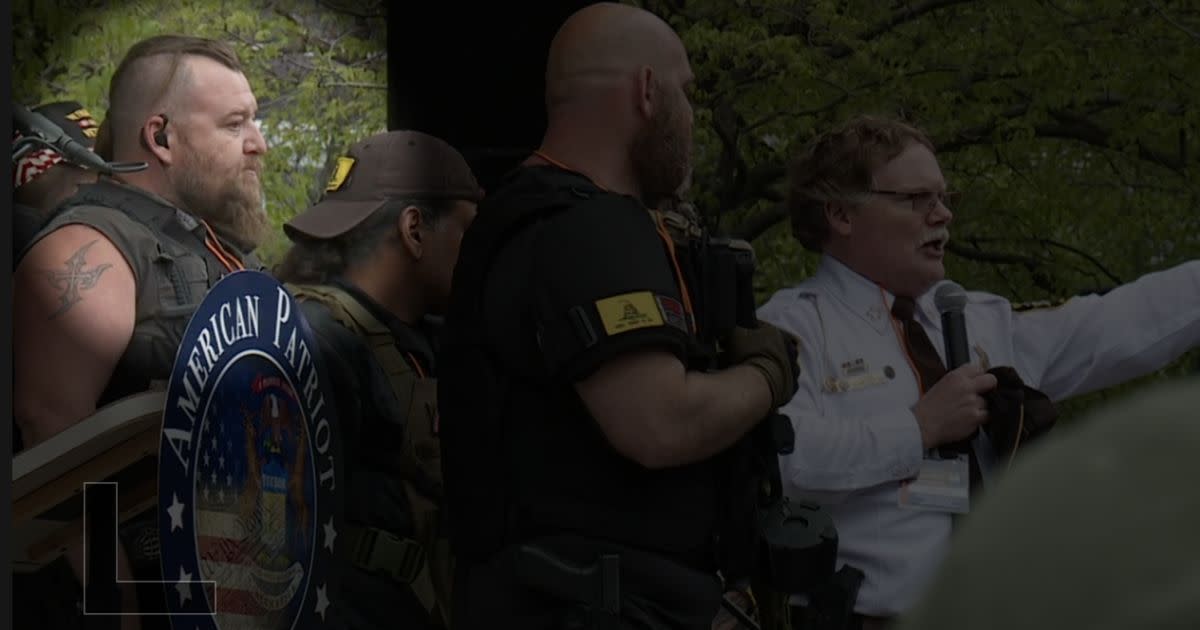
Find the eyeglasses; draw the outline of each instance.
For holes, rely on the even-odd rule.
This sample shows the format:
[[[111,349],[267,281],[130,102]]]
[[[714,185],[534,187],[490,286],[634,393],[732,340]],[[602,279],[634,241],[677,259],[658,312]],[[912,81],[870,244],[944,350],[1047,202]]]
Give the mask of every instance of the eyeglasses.
[[[947,208],[955,208],[961,197],[961,193],[950,191],[922,191],[912,192],[881,190],[871,189],[870,193],[886,195],[910,201],[913,212],[922,213],[932,212],[939,202]]]

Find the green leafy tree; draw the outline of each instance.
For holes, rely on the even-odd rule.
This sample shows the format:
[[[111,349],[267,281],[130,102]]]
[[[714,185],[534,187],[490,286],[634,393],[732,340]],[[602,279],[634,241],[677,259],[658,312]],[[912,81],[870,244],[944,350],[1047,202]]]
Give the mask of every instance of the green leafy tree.
[[[999,293],[1017,302],[1060,299],[1113,286],[1200,255],[1200,108],[1200,85],[1193,70],[1200,55],[1200,5],[1190,1],[1056,0],[935,0],[913,1],[837,0],[647,0],[638,4],[671,21],[687,45],[697,79],[696,172],[691,196],[712,227],[753,240],[760,259],[759,299],[814,272],[818,256],[803,250],[791,236],[784,200],[787,164],[800,146],[818,133],[862,112],[897,116],[915,123],[931,134],[950,187],[963,192],[952,229],[948,274],[965,286]],[[1068,414],[1124,389],[1118,388],[1067,404]],[[1173,375],[1198,363],[1194,354],[1157,376]]]
[[[271,219],[278,225],[316,200],[323,188],[334,158],[356,140],[386,130],[386,28],[384,6],[378,0],[345,6],[301,1],[185,0],[168,5],[145,0],[111,3],[98,0],[28,0],[13,4],[14,64],[12,82],[15,101],[30,106],[54,100],[76,100],[102,120],[108,108],[107,89],[112,73],[129,47],[144,38],[158,34],[179,33],[219,39],[233,45],[241,58],[258,101],[261,126],[270,146],[264,161],[264,188]],[[268,265],[278,259],[288,244],[280,230],[259,252]]]

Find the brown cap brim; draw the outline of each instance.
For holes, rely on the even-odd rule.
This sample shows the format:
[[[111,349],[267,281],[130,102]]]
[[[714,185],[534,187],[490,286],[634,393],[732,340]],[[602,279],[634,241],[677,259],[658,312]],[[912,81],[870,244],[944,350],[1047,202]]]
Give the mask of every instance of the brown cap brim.
[[[329,239],[338,237],[352,230],[373,213],[388,202],[380,199],[356,201],[327,199],[318,203],[294,217],[283,225],[284,232],[292,241],[297,236],[319,239]]]

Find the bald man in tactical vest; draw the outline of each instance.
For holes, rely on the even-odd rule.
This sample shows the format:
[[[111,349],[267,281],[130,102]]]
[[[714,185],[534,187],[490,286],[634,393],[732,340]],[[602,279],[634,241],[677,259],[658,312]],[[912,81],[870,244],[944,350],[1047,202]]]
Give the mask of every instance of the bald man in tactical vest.
[[[255,122],[257,102],[235,52],[224,42],[167,34],[143,40],[130,49],[112,77],[109,94],[112,160],[148,163],[146,170],[102,178],[63,202],[53,219],[34,237],[16,269],[14,281],[14,417],[28,449],[92,415],[100,407],[168,379],[183,332],[206,292],[224,275],[242,269],[263,270],[261,263],[250,253],[269,232],[261,185],[262,157],[268,147]],[[153,511],[121,532],[137,580],[154,580],[159,573]],[[140,609],[162,608],[163,589],[142,584],[138,596]],[[73,548],[65,555],[76,576],[82,573],[82,548]],[[166,626],[166,616],[142,617],[141,627]],[[122,622],[137,623],[137,618],[125,617]]]
[[[686,282],[670,238],[651,212],[685,185],[690,167],[692,112],[687,90],[693,78],[685,47],[669,25],[647,11],[614,3],[597,3],[572,15],[551,44],[547,73],[548,126],[541,148],[487,195],[463,241],[444,330],[438,391],[443,465],[452,548],[455,554],[454,619],[457,628],[710,628],[721,602],[722,500],[731,481],[725,456],[795,391],[794,345],[778,330],[766,325],[735,330],[726,340],[722,369],[699,368],[707,359],[698,348],[707,312],[693,309],[699,288]]]

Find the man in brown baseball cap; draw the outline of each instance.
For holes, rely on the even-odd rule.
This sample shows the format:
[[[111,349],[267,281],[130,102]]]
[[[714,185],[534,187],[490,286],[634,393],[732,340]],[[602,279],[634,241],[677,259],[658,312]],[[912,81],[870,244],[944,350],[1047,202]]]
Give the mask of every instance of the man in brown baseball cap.
[[[338,405],[338,423],[346,469],[346,528],[339,530],[334,552],[340,566],[340,590],[333,597],[347,628],[449,628],[450,555],[436,525],[442,503],[433,335],[426,318],[444,310],[462,236],[474,217],[482,191],[463,156],[443,140],[415,131],[392,131],[361,140],[338,158],[322,200],[284,225],[284,232],[294,243],[275,273],[297,299],[319,345],[319,353]]]
[[[297,235],[320,239],[336,238],[352,229],[387,202],[394,199],[430,201],[458,200],[475,203],[482,199],[482,192],[468,164],[458,151],[438,138],[417,131],[392,131],[367,138],[352,146],[346,155],[338,158],[324,196],[321,201],[286,224],[285,230],[290,236]]]

